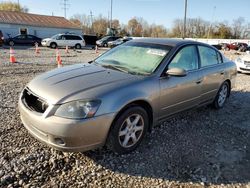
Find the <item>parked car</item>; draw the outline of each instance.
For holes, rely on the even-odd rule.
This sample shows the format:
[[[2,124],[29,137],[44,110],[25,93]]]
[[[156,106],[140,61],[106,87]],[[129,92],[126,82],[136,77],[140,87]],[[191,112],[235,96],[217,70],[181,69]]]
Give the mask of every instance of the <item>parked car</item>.
[[[1,47],[4,43],[4,39],[2,31],[0,29],[0,45]]]
[[[239,42],[236,42],[229,44],[228,47],[230,50],[233,50],[246,51],[246,50],[248,46],[248,44]]]
[[[36,43],[41,44],[41,41],[42,39],[33,35],[19,34],[21,35],[18,35],[14,37],[10,37],[7,39],[5,41],[6,44],[11,46],[18,45],[35,45]]]
[[[96,42],[98,39],[96,35],[83,35],[83,39],[85,40],[86,45],[96,45]]]
[[[213,46],[219,50],[227,50],[228,52],[229,48],[229,44],[227,43],[220,43],[216,45],[211,45]]]
[[[108,46],[108,42],[117,40],[117,39],[121,37],[111,36],[106,36],[101,39],[97,41],[96,40],[96,45],[100,47],[107,47]]]
[[[41,42],[43,46],[54,48],[61,47],[67,47],[65,46],[71,47],[75,47],[76,49],[80,49],[85,46],[85,42],[83,38],[81,36],[74,34],[66,33],[68,34],[59,34],[55,35],[50,38],[46,38],[41,41],[43,42]]]
[[[57,149],[65,151],[85,151],[106,145],[115,152],[121,154],[133,151],[141,142],[146,133],[155,125],[163,121],[167,118],[177,113],[192,108],[212,104],[217,109],[222,108],[230,94],[231,89],[234,85],[237,72],[235,63],[227,59],[215,48],[209,45],[193,41],[172,39],[142,39],[129,41],[110,50],[88,64],[80,64],[68,66],[47,72],[36,77],[24,88],[19,99],[19,110],[23,124],[32,135],[41,141]]]
[[[238,58],[235,60],[237,67],[237,71],[243,73],[250,73],[250,54],[247,54],[243,56]]]
[[[112,48],[121,44],[123,44],[123,43],[133,39],[134,38],[128,37],[124,37],[126,38],[120,38],[114,41],[112,41],[108,42],[108,46],[111,48]]]

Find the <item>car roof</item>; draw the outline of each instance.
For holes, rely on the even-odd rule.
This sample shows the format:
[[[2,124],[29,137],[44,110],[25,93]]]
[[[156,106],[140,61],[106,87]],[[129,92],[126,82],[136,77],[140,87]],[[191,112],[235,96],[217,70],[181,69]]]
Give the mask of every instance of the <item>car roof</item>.
[[[139,39],[135,39],[128,42],[136,42],[147,43],[163,45],[171,46],[173,47],[185,44],[200,44],[204,45],[204,43],[202,43],[190,40],[182,39],[166,38],[143,38]]]

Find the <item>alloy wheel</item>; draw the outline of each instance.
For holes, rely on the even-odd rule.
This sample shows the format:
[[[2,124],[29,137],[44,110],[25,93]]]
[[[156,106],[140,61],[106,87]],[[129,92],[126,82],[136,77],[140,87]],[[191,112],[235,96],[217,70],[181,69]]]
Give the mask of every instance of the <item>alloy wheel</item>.
[[[143,133],[144,127],[144,121],[141,115],[137,114],[133,114],[131,115],[125,119],[119,131],[119,142],[122,147],[128,148],[134,146],[140,139]]]
[[[225,102],[228,95],[228,86],[225,84],[224,84],[221,89],[219,93],[218,101],[218,105],[221,106],[223,106]]]

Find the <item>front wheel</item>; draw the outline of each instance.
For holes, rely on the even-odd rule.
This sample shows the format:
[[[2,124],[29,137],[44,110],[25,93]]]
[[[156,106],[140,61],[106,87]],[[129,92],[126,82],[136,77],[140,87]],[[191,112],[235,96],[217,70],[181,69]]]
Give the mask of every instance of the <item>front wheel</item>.
[[[149,124],[148,115],[146,111],[142,108],[138,106],[133,106],[124,111],[118,118],[114,123],[110,131],[107,142],[107,146],[116,153],[121,154],[128,153],[134,150],[141,142],[145,134],[148,129]]]
[[[53,43],[50,44],[50,47],[54,49],[57,48],[57,44],[53,42]]]
[[[217,109],[219,109],[223,107],[225,103],[227,98],[228,98],[230,90],[228,82],[224,82],[221,86],[219,90],[213,103],[213,106]]]
[[[14,41],[9,41],[9,45],[12,46],[14,46]]]

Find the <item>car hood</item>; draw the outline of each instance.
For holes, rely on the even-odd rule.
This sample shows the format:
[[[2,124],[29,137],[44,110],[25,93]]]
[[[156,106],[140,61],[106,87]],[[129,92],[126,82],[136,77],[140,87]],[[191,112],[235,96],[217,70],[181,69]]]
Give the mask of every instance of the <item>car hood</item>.
[[[76,65],[63,67],[42,74],[34,78],[27,86],[33,93],[37,95],[51,104],[58,104],[74,100],[80,99],[84,99],[95,98],[99,94],[101,86],[106,88],[108,87],[113,88],[114,86],[118,86],[122,83],[130,82],[132,80],[136,80],[139,78],[137,76],[110,69],[107,69],[98,65],[90,64],[78,64]]]
[[[52,39],[50,38],[46,38],[42,39],[42,41],[50,41]]]
[[[241,59],[244,61],[249,61],[250,63],[250,54],[245,54],[247,55],[244,55]]]

